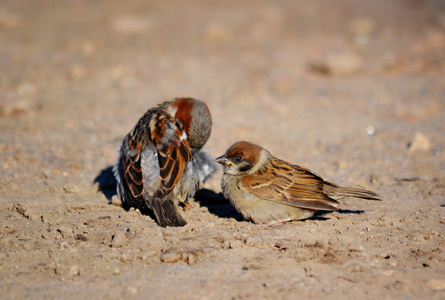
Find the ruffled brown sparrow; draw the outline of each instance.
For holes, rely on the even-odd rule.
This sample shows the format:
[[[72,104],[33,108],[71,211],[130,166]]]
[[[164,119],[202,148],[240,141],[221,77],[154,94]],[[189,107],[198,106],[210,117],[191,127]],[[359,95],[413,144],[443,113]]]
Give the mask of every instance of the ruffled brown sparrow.
[[[177,208],[178,199],[181,203],[194,195],[200,184],[216,171],[216,164],[211,156],[201,149],[210,137],[212,123],[211,114],[206,104],[201,101],[190,98],[177,98],[163,103],[147,111],[140,119],[132,130],[124,138],[120,151],[120,156],[114,168],[114,173],[117,180],[117,193],[125,206],[134,207],[144,210],[148,209],[152,210],[160,226],[183,226],[187,223],[181,216]]]

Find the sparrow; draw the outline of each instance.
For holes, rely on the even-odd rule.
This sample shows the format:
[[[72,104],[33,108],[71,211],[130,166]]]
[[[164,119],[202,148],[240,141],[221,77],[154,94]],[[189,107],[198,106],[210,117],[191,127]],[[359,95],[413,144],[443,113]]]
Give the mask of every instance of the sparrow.
[[[223,174],[221,184],[224,195],[244,218],[258,224],[265,224],[271,226],[294,220],[299,220],[309,218],[318,210],[337,210],[339,202],[331,197],[355,197],[370,200],[382,200],[379,195],[371,191],[361,189],[342,187],[330,182],[323,180],[320,176],[309,170],[300,166],[289,163],[273,156],[269,151],[258,145],[245,141],[239,141],[228,148],[224,155],[217,158],[215,161],[223,165]]]
[[[183,226],[187,224],[178,211],[177,206],[179,202],[186,203],[189,197],[193,196],[201,183],[205,182],[217,169],[217,165],[212,157],[206,152],[202,148],[210,137],[212,122],[210,111],[204,102],[191,98],[176,98],[148,110],[139,120],[135,126],[125,137],[120,148],[118,160],[114,167],[114,174],[117,181],[117,194],[125,206],[138,208],[142,211],[152,210],[160,226]]]

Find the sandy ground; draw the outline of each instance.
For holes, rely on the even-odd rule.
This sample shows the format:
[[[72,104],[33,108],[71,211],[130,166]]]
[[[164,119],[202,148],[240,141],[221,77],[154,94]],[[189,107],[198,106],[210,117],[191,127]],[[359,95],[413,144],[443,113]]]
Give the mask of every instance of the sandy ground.
[[[132,299],[253,299],[264,298],[287,299],[328,297],[332,299],[445,299],[445,1],[351,1],[200,1],[12,1],[0,1],[0,299]],[[220,194],[220,170],[196,196],[191,209],[180,211],[189,224],[182,228],[161,228],[149,217],[136,210],[124,211],[116,194],[109,167],[114,163],[121,140],[148,108],[177,96],[190,96],[206,101],[214,118],[213,131],[206,149],[216,157],[236,140],[247,140],[263,145],[276,156],[304,166],[341,185],[366,187],[383,195],[384,202],[343,199],[340,212],[321,212],[315,218],[274,227],[259,227],[243,220]]]

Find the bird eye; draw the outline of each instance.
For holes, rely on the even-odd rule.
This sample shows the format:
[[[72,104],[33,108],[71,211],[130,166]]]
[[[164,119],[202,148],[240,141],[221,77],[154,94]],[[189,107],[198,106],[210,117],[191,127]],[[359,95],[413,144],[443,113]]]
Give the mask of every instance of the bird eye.
[[[235,156],[235,161],[238,162],[240,162],[242,158],[241,156],[237,156],[236,158]]]

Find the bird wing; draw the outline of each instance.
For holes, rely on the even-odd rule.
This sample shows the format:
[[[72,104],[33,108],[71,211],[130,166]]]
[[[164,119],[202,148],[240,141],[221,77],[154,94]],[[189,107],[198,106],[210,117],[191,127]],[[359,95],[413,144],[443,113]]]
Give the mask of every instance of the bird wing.
[[[161,198],[170,193],[181,178],[186,162],[192,159],[192,155],[186,133],[182,124],[175,118],[169,115],[163,108],[159,107],[150,110],[142,117],[124,141],[123,147],[124,149],[121,161],[124,178],[132,194],[136,198],[142,196],[143,192],[143,180],[141,164],[141,154],[145,147],[150,143],[156,148],[160,170],[161,185],[155,196]]]
[[[291,165],[286,162],[272,157],[271,163],[253,174],[245,175],[242,181],[242,186],[251,194],[261,199],[287,205],[305,209],[324,210],[337,210],[336,206],[338,202],[323,193],[323,189],[324,181],[317,175],[309,170],[295,165]]]
[[[122,177],[124,189],[123,188],[124,194],[122,195],[124,202],[132,203],[131,199],[142,199],[144,189],[143,184],[143,180],[141,164],[141,145],[135,145],[131,138],[128,134],[124,139],[121,150],[121,154],[120,158],[119,163],[120,172]]]

